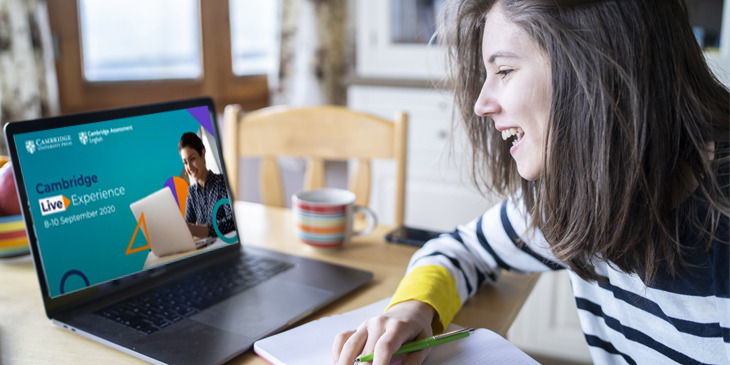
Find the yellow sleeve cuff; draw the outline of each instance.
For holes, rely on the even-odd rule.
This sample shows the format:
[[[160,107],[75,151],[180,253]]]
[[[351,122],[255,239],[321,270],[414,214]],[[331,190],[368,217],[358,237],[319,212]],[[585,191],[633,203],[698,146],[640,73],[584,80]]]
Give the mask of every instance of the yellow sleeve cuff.
[[[432,324],[433,334],[441,334],[454,317],[461,307],[461,301],[456,288],[456,283],[454,279],[445,268],[435,265],[417,267],[402,279],[387,308],[386,311],[395,304],[410,300],[419,300],[432,306],[436,313]]]

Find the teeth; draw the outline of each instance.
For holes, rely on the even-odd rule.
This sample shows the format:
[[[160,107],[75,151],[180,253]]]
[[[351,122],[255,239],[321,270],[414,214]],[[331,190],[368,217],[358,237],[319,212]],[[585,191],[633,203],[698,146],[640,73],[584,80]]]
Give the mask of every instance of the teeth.
[[[503,140],[507,140],[508,139],[512,136],[514,135],[518,135],[524,133],[524,131],[519,127],[515,128],[512,128],[505,130],[501,132]],[[519,140],[519,136],[515,141],[515,142]]]

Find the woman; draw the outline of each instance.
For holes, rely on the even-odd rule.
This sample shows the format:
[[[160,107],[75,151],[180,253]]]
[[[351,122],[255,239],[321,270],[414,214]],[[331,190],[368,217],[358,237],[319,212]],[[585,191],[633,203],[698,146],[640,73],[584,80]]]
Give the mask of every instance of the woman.
[[[235,230],[235,226],[230,204],[225,204],[220,207],[217,212],[212,212],[217,202],[228,197],[225,181],[221,174],[216,174],[207,169],[205,158],[205,148],[203,142],[195,133],[187,132],[182,135],[178,146],[180,155],[184,164],[186,172],[191,179],[187,197],[185,219],[193,236],[202,238],[218,236],[213,227],[212,216],[216,213],[216,220],[220,233],[225,234]]]
[[[446,5],[443,30],[438,36],[449,51],[451,79],[455,87],[455,103],[472,144],[474,182],[505,195],[508,199],[474,221],[426,244],[414,255],[386,313],[362,323],[357,330],[338,335],[333,345],[333,360],[339,364],[350,364],[360,354],[375,352],[374,365],[384,365],[401,344],[441,332],[463,304],[482,285],[497,280],[501,268],[521,273],[568,269],[581,324],[595,364],[730,363],[730,259],[728,219],[730,215],[729,180],[730,94],[711,74],[691,30],[684,0],[551,1],[547,0],[455,0]],[[401,364],[420,364],[428,354],[428,349],[407,355]]]

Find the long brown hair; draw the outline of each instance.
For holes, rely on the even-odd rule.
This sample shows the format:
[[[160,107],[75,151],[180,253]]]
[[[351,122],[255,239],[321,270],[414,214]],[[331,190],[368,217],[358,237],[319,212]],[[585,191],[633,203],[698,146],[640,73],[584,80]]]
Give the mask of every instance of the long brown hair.
[[[687,266],[685,258],[692,248],[680,241],[680,226],[687,224],[709,234],[706,249],[715,240],[719,222],[730,217],[730,201],[727,182],[730,159],[730,93],[711,73],[691,29],[685,2],[681,0],[616,0],[594,1],[524,0],[452,0],[444,8],[437,40],[445,46],[456,107],[455,121],[465,128],[471,142],[473,182],[479,187],[509,196],[522,195],[531,215],[530,227],[539,227],[550,244],[553,254],[586,281],[599,279],[591,264],[603,259],[626,273],[638,273],[649,285],[663,269],[673,275]],[[518,175],[516,165],[509,153],[509,145],[496,130],[492,119],[475,115],[473,109],[486,76],[481,47],[486,15],[496,3],[500,4],[505,15],[534,39],[551,61],[552,98],[545,145],[543,174],[536,181],[526,181]],[[676,196],[693,190],[696,183],[698,193],[678,206]]]

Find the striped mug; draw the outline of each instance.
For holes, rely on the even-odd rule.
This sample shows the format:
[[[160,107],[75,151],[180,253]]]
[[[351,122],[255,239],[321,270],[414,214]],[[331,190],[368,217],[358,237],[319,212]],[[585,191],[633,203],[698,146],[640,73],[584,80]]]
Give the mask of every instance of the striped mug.
[[[353,236],[369,234],[377,226],[377,219],[373,211],[366,207],[355,205],[355,194],[347,190],[332,188],[314,190],[301,192],[292,196],[292,208],[295,220],[295,230],[299,238],[305,243],[318,248],[340,248]],[[353,220],[356,212],[364,213],[369,223],[367,228],[361,231],[353,231]]]

